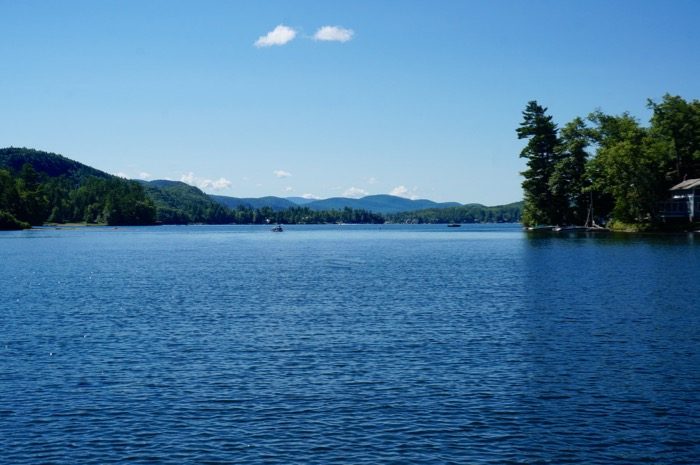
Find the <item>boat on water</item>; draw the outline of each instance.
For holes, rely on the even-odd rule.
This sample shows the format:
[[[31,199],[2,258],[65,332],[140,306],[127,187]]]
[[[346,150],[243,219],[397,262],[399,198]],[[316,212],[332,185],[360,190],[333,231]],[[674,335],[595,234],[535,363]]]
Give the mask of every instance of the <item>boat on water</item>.
[[[553,231],[556,227],[557,226],[547,225],[536,225],[534,226],[530,226],[524,229],[528,230],[526,231],[535,232],[544,232]]]
[[[590,228],[587,226],[567,225],[569,226],[559,226],[554,228],[553,231],[558,232],[587,232]]]
[[[449,227],[461,227],[461,224],[457,223],[450,223],[446,226]]]
[[[278,224],[272,228],[271,231],[274,232],[283,232],[283,229],[281,225],[279,224]]]

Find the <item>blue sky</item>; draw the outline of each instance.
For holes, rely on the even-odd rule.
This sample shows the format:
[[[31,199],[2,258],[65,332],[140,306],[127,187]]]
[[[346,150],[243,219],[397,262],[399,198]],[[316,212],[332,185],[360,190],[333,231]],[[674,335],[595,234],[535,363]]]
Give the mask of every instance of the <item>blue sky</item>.
[[[522,199],[519,154],[523,144],[514,134],[527,101],[535,99],[547,107],[559,125],[597,109],[616,114],[627,110],[647,123],[646,98],[659,99],[666,92],[690,99],[700,98],[700,2],[694,1],[259,1],[0,1],[0,146],[24,146],[55,152],[103,170],[133,178],[185,180],[211,193],[243,197],[270,195],[330,197],[388,193],[444,201],[475,202],[493,205]],[[255,42],[281,25],[295,32],[294,39],[282,45],[256,46]],[[348,41],[314,40],[315,33],[326,25],[353,31]]]

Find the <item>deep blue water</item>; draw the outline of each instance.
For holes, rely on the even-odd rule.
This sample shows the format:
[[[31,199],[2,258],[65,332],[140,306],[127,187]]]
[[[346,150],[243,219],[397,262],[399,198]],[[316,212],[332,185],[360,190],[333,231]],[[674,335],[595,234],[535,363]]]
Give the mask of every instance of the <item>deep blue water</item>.
[[[46,229],[0,233],[0,462],[4,464],[215,463],[285,464],[376,463],[608,464],[613,463],[700,464],[700,236],[531,236],[510,225],[478,225],[447,229],[443,226],[290,226],[280,235],[263,226]]]

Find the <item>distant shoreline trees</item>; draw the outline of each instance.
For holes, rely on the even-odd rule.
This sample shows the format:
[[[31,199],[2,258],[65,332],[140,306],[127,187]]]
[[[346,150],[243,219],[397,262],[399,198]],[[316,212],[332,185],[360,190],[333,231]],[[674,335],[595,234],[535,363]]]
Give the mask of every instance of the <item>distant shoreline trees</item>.
[[[577,117],[559,130],[546,109],[534,101],[529,102],[523,112],[523,123],[515,130],[520,139],[527,139],[527,143],[519,155],[527,160],[522,186],[524,193],[523,223],[527,226],[541,224],[584,224],[593,208],[599,221],[611,220],[622,223],[653,224],[659,220],[659,203],[666,198],[670,187],[686,179],[700,177],[700,100],[687,101],[680,97],[667,94],[657,103],[649,99],[647,105],[653,112],[649,127],[644,127],[628,113],[614,116],[596,110],[585,119]]]
[[[77,223],[111,225],[193,224],[266,224],[270,223],[299,224],[350,223],[358,224],[409,223],[459,223],[516,222],[520,221],[522,202],[492,208],[475,204],[436,208],[391,214],[382,214],[364,209],[345,207],[319,211],[303,205],[284,209],[274,209],[270,206],[255,208],[241,205],[231,209],[196,188],[181,182],[171,181],[141,182],[128,180],[114,176],[58,155],[31,149],[11,148],[0,149],[0,229],[19,229],[46,224]]]

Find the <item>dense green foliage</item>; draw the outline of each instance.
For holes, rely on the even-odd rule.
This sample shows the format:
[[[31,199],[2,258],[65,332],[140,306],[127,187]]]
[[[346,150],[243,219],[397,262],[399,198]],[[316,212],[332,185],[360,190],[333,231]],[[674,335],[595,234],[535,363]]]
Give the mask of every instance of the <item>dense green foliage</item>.
[[[387,215],[387,220],[396,223],[502,223],[519,222],[521,218],[523,202],[519,202],[501,206],[488,207],[476,204],[465,205],[457,207],[439,208],[429,209],[411,212],[405,212]]]
[[[15,177],[9,170],[0,169],[0,213],[2,217],[2,229],[21,229],[33,224],[39,224],[45,215],[49,203],[44,196],[36,173],[30,165],[25,164]]]
[[[684,180],[700,177],[700,101],[694,100],[689,102],[680,97],[666,94],[659,103],[649,101],[648,106],[653,112],[649,126],[645,127],[629,114],[611,115],[598,111],[591,113],[586,121],[577,117],[560,131],[545,110],[535,102],[529,102],[523,114],[523,122],[517,130],[518,137],[528,139],[528,143],[521,153],[521,157],[527,158],[527,169],[523,172],[524,206],[523,222],[527,225],[542,224],[584,224],[593,208],[599,222],[612,220],[629,224],[653,224],[658,221],[661,202],[667,198],[670,187]]]
[[[545,114],[547,109],[541,106],[535,101],[530,101],[523,113],[523,121],[516,131],[519,139],[527,138],[528,142],[519,157],[527,159],[527,168],[523,173],[524,207],[523,218],[524,222],[529,224],[546,223],[556,223],[560,221],[563,214],[563,196],[559,194],[552,188],[551,183],[554,172],[561,159],[557,134],[558,128],[552,121],[552,117]]]
[[[32,226],[28,223],[17,220],[13,215],[4,211],[0,210],[0,230],[10,230],[27,229]]]
[[[182,182],[159,180],[143,183],[147,196],[152,200],[156,207],[156,217],[158,222],[165,224],[188,224],[193,223],[216,224],[225,224],[234,222],[234,216],[230,210],[216,202],[199,189]]]
[[[0,167],[15,173],[19,172],[25,164],[31,165],[35,171],[51,178],[64,176],[69,178],[74,182],[78,184],[89,177],[106,178],[114,177],[106,173],[91,167],[69,159],[58,154],[40,151],[34,149],[10,147],[0,149]]]
[[[147,197],[140,184],[115,177],[55,154],[20,148],[0,149],[0,210],[3,214],[3,224],[8,229],[13,226],[40,225],[47,222],[63,223],[72,222],[99,223],[113,225],[140,225],[153,224],[155,220],[155,207]]]

